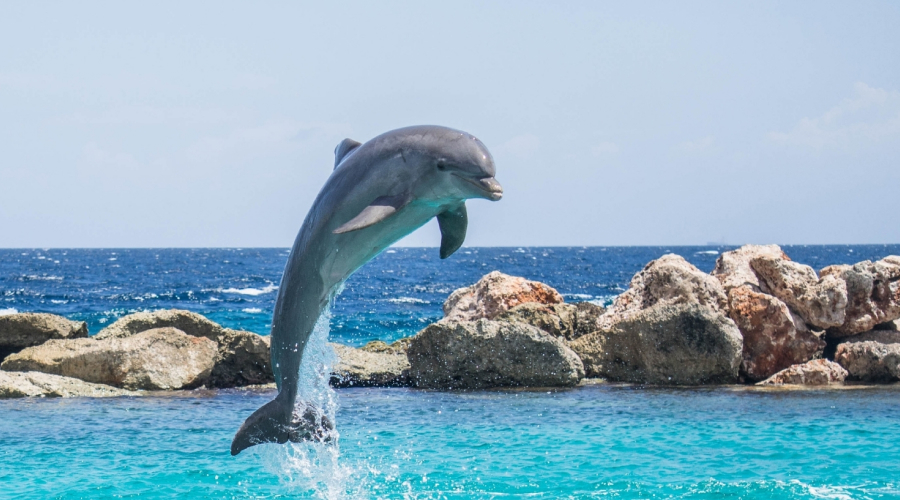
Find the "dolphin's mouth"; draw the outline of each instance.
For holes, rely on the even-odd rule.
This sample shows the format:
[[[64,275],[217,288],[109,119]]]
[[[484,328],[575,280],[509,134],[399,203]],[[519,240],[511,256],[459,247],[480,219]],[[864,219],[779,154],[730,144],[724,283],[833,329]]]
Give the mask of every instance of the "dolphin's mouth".
[[[485,194],[487,198],[493,201],[497,201],[501,199],[503,194],[503,188],[494,177],[489,177],[478,179],[474,179],[454,174],[455,175],[465,181],[473,185]]]

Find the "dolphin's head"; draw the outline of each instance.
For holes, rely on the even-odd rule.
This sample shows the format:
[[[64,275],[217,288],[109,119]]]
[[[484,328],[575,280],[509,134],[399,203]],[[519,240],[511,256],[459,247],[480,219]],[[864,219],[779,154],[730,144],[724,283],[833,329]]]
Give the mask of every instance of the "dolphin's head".
[[[432,197],[454,199],[482,198],[496,201],[502,198],[503,189],[495,177],[495,166],[491,154],[482,142],[468,133],[443,127],[431,126],[409,127],[410,150],[415,153],[417,165]]]

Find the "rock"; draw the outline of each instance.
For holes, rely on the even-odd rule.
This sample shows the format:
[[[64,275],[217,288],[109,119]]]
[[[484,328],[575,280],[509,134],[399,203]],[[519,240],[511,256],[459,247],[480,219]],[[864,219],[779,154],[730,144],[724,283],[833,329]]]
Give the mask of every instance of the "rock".
[[[554,336],[569,339],[574,338],[576,306],[569,304],[544,304],[533,302],[518,305],[496,317],[496,321],[515,322],[521,322],[538,328]]]
[[[768,257],[773,259],[791,261],[778,245],[744,245],[738,249],[721,254],[716,261],[715,267],[711,274],[719,280],[726,292],[734,288],[748,286],[752,291],[757,292],[761,291],[759,279],[750,264],[751,260],[758,257]]]
[[[569,344],[581,358],[588,377],[600,377],[615,381],[671,385],[690,385],[716,383],[730,383],[737,380],[742,348],[741,335],[734,323],[721,312],[711,307],[694,304],[671,304],[661,303],[648,309],[641,310],[609,328],[582,337]]]
[[[268,337],[249,332],[225,328],[201,315],[190,311],[174,309],[130,314],[121,318],[108,327],[100,331],[94,338],[98,340],[128,337],[151,329],[172,327],[192,336],[206,338],[217,342],[218,350],[215,366],[209,378],[206,382],[210,387],[223,388],[270,383],[274,381],[271,365]]]
[[[826,267],[819,273],[822,278],[833,276],[845,283],[847,294],[846,314],[843,323],[829,330],[829,335],[833,337],[844,337],[874,329],[876,325],[900,318],[900,257],[892,256],[877,262],[865,261],[852,265],[839,265]]]
[[[602,306],[587,302],[583,302],[572,304],[544,304],[529,302],[517,306],[501,314],[495,320],[500,321],[517,321],[534,326],[554,336],[563,338],[567,340],[573,340],[597,329],[597,320],[605,310]]]
[[[443,306],[446,321],[473,321],[481,318],[494,319],[504,312],[520,304],[532,302],[544,304],[558,304],[564,302],[563,298],[556,290],[545,284],[519,277],[510,276],[497,271],[493,271],[481,278],[478,282],[471,286],[458,289],[451,294]]]
[[[250,332],[227,329],[223,329],[223,333],[216,339],[218,347],[215,363],[206,385],[210,387],[223,388],[265,384],[275,382],[270,360],[270,338]]]
[[[794,262],[765,256],[761,256],[751,259],[751,266],[759,277],[764,292],[770,293],[784,302],[801,316],[805,322],[820,328],[826,328],[843,325],[847,303],[847,290],[845,282],[832,275],[826,275],[820,279],[811,267]]]
[[[584,375],[583,366],[577,355],[560,339],[552,336],[535,327],[520,322],[503,322],[480,319],[473,322],[440,322],[430,325],[413,337],[408,351],[410,381],[414,386],[430,388],[467,389],[498,387],[551,387],[576,385]]]
[[[362,348],[358,349],[338,344],[331,344],[334,349],[339,361],[333,369],[331,377],[331,385],[335,387],[398,387],[407,385],[407,372],[410,367],[406,351],[409,342],[404,339],[389,345],[380,341],[371,342]]]
[[[56,339],[86,338],[88,334],[86,323],[82,322],[71,321],[60,316],[44,313],[19,313],[0,316],[0,360],[11,354],[26,348],[42,344],[48,340]]]
[[[145,331],[125,338],[51,340],[39,346],[31,347],[8,357],[0,365],[0,369],[8,371],[36,371],[76,378],[89,382],[104,384],[131,390],[170,390],[196,387],[205,383],[213,368],[216,359],[217,349],[216,343],[206,338],[190,336],[174,328],[168,327]]]
[[[846,379],[848,372],[838,364],[828,360],[822,359],[817,359],[801,364],[794,365],[775,374],[756,385],[825,385],[841,383]]]
[[[89,383],[78,379],[37,372],[10,372],[0,371],[0,399],[28,397],[106,397],[135,395],[135,393],[100,384]]]
[[[727,306],[727,299],[723,288],[717,279],[699,270],[680,256],[673,254],[667,254],[649,263],[633,277],[628,290],[616,298],[611,306],[598,320],[598,329],[607,329],[617,322],[624,320],[642,311],[660,304],[676,305],[681,304],[695,304],[707,307],[715,311],[724,310]]]
[[[900,379],[900,331],[876,330],[847,338],[844,342],[838,344],[835,355],[835,361],[847,370],[851,379],[869,382],[890,382]]]
[[[802,319],[793,315],[785,303],[775,297],[753,290],[751,284],[730,288],[728,293],[729,305],[729,316],[738,327],[743,338],[743,345],[741,371],[748,380],[756,381],[765,379],[784,369],[822,356],[826,343],[821,337],[824,331],[818,335],[808,329]]]
[[[199,314],[184,310],[170,309],[150,312],[140,312],[124,316],[109,326],[97,333],[94,338],[100,340],[110,338],[122,338],[153,329],[167,327],[173,327],[189,335],[197,337],[204,337],[214,341],[225,332],[223,327]]]

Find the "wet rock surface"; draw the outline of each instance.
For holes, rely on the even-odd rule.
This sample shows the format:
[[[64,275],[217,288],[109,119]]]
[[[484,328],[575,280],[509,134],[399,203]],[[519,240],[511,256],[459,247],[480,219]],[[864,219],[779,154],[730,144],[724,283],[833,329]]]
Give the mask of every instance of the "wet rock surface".
[[[609,328],[582,337],[569,344],[583,361],[587,376],[626,382],[667,385],[687,385],[732,383],[737,380],[741,357],[742,341],[740,333],[732,320],[715,308],[694,304],[659,304],[615,323]]]
[[[171,390],[198,387],[206,382],[215,364],[217,349],[216,343],[206,338],[190,336],[174,328],[169,327],[150,330],[122,338],[57,340],[51,340],[39,346],[28,348],[5,359],[0,366],[3,371],[38,371],[131,390]]]
[[[39,372],[14,372],[0,371],[0,399],[31,397],[109,397],[135,395],[135,393],[105,385],[86,382],[78,379]]]
[[[560,339],[530,325],[518,322],[504,322],[481,319],[473,322],[438,322],[427,327],[411,339],[408,352],[410,383],[416,387],[451,389],[472,389],[498,387],[555,387],[576,385],[584,375],[582,363],[576,354]]]
[[[564,302],[563,297],[554,289],[546,284],[493,271],[483,277],[474,285],[456,290],[448,298],[443,305],[444,321],[473,321],[481,318],[492,319],[520,304],[531,302],[545,304],[560,304]]]
[[[838,364],[825,359],[815,359],[802,364],[798,364],[778,372],[756,385],[808,385],[812,386],[821,385],[839,384],[844,382],[848,375],[848,371]]]
[[[42,344],[50,339],[63,339],[86,338],[88,334],[86,323],[77,321],[72,321],[60,316],[44,313],[19,313],[0,316],[0,361],[9,355],[26,348]]]
[[[833,359],[849,372],[849,379],[868,382],[892,382],[900,380],[900,331],[876,330],[850,337],[838,345]]]

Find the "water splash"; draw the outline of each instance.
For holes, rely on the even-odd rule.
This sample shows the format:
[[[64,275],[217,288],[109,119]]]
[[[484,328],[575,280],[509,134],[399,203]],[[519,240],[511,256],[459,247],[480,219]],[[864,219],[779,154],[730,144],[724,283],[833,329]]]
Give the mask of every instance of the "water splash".
[[[336,426],[325,434],[327,439],[272,446],[261,446],[260,452],[265,468],[279,477],[288,490],[294,494],[327,500],[338,500],[348,498],[362,498],[362,484],[354,478],[354,469],[340,461],[339,433]],[[318,409],[323,416],[334,422],[338,407],[337,395],[329,384],[331,369],[337,360],[334,350],[328,343],[331,315],[329,306],[320,316],[304,350],[300,370],[298,395],[295,408],[295,418],[311,406]]]

